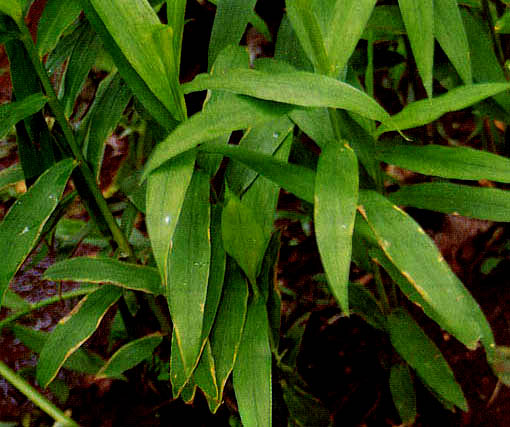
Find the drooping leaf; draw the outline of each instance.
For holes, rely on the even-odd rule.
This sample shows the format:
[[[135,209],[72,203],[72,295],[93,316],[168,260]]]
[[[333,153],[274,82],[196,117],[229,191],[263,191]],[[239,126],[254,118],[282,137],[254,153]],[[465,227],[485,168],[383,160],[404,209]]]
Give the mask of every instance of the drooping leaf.
[[[468,40],[465,28],[463,23],[458,4],[456,0],[434,0],[434,30],[436,38],[459,74],[465,84],[472,84],[472,79],[471,61]]]
[[[412,0],[399,0],[399,6],[416,63],[416,64],[429,98],[432,98],[432,85],[433,73],[434,51],[434,0],[428,0],[414,1]]]
[[[221,230],[224,248],[229,255],[236,260],[239,265],[243,270],[252,284],[255,284],[264,253],[266,244],[262,227],[257,221],[253,211],[234,195],[232,195],[223,209]]]
[[[205,310],[211,254],[210,227],[209,179],[205,173],[198,170],[193,174],[191,182],[186,195],[172,241],[172,246],[169,259],[167,272],[168,282],[166,294],[175,334],[186,375],[189,379],[198,361],[203,342],[202,332]]]
[[[455,379],[453,373],[439,350],[436,346],[425,334],[422,330],[409,315],[409,314],[402,309],[397,309],[388,316],[388,329],[392,344],[397,351],[402,357],[416,372],[422,380],[426,384],[440,396],[444,399],[454,404],[462,410],[467,412],[468,406],[462,391]]]
[[[67,159],[60,162],[43,174],[29,190],[15,202],[0,224],[0,255],[2,262],[0,269],[0,307],[4,295],[9,283],[23,262],[35,245],[47,220],[57,206],[70,175],[75,166],[72,160]],[[14,237],[17,244],[12,244]]]
[[[356,156],[348,144],[343,142],[333,142],[325,146],[319,158],[317,170],[314,201],[314,217],[317,245],[330,287],[344,313],[349,313],[348,294],[348,282],[350,269],[352,246],[352,238],[358,195],[358,166]]]
[[[209,71],[220,51],[229,45],[238,45],[243,35],[247,25],[252,15],[256,0],[218,0],[216,13],[209,44],[208,57]]]
[[[450,269],[433,242],[418,225],[405,213],[382,196],[372,191],[360,191],[358,210],[365,219],[376,237],[379,245],[389,259],[407,279],[421,296],[443,320],[440,325],[452,333],[469,348],[475,348],[480,338],[489,352],[493,343],[492,333],[486,319],[477,303]]]
[[[57,262],[49,267],[44,273],[43,278],[48,280],[63,281],[69,280],[74,281],[90,283],[106,283],[133,290],[137,290],[156,295],[164,294],[164,289],[162,286],[160,276],[156,268],[128,263],[109,258],[77,257]]]
[[[389,196],[390,200],[397,205],[408,206],[452,214],[457,214],[469,217],[493,221],[510,222],[510,193],[506,190],[494,188],[475,187],[462,185],[451,183],[441,183],[427,183],[405,186],[398,191]]]
[[[122,289],[111,285],[105,285],[83,298],[68,316],[61,320],[46,342],[41,352],[36,375],[38,383],[44,388],[53,380],[64,363],[74,351],[78,349],[95,331],[106,312],[122,295]]]
[[[42,93],[31,95],[20,101],[13,102],[0,105],[0,138],[3,138],[11,129],[18,122],[41,110],[47,102],[47,99]]]
[[[229,133],[235,130],[244,129],[273,120],[289,112],[290,106],[240,97],[221,98],[223,102],[218,102],[210,106],[205,110],[194,115],[180,125],[163,141],[156,146],[145,166],[143,180],[153,170],[172,158],[195,147],[201,143]]]
[[[411,375],[407,364],[399,363],[401,364],[396,364],[391,367],[390,378],[389,383],[393,401],[403,423],[403,424],[410,425],[414,423],[416,416],[416,395]]]
[[[95,374],[96,378],[123,378],[123,372],[134,367],[143,361],[151,357],[155,349],[161,342],[163,338],[160,333],[154,333],[132,341],[124,345],[116,351],[100,370]]]
[[[434,98],[417,101],[407,105],[402,111],[392,116],[391,121],[381,125],[376,132],[380,135],[385,132],[396,130],[403,130],[424,125],[437,119],[447,112],[459,110],[465,108],[482,100],[509,89],[510,85],[506,83],[481,83],[470,85],[462,86],[449,91],[445,94]]]
[[[37,27],[37,48],[40,55],[43,56],[50,51],[54,49],[57,44],[58,40],[65,30],[73,23],[80,13],[82,9],[79,0],[70,0],[63,2],[59,0],[49,0],[45,6]]]
[[[238,69],[228,71],[221,75],[200,74],[192,81],[182,85],[184,94],[207,89],[219,89],[267,100],[307,107],[327,107],[344,109],[355,112],[364,117],[384,122],[389,119],[388,113],[371,97],[350,85],[339,81],[333,78],[303,71],[273,74],[252,69]]]
[[[271,352],[269,342],[269,329],[267,312],[264,300],[260,297],[256,297],[250,302],[249,306],[238,355],[233,372],[233,384],[241,418],[244,426],[249,427],[259,427],[272,425],[271,357]]]
[[[341,0],[335,2],[333,10],[330,11],[330,18],[328,31],[325,37],[325,42],[329,65],[330,66],[329,75],[335,78],[344,69],[356,46],[370,17],[377,0]]]
[[[187,189],[192,177],[195,160],[195,152],[190,152],[177,157],[149,175],[147,187],[146,200],[147,211],[146,220],[149,235],[154,256],[165,287],[169,284],[167,272],[168,260],[172,246],[172,240],[182,207]]]
[[[200,150],[208,152],[215,152],[223,154],[233,159],[241,162],[277,184],[286,190],[293,193],[297,196],[310,203],[313,203],[314,185],[315,175],[313,171],[305,167],[277,160],[271,156],[231,145],[226,146],[206,143],[200,146]]]
[[[382,142],[377,144],[377,158],[381,161],[423,174],[453,179],[472,180],[480,180],[484,179],[506,183],[510,183],[510,159],[488,152],[465,147],[451,147],[435,145],[420,146],[387,144]]]

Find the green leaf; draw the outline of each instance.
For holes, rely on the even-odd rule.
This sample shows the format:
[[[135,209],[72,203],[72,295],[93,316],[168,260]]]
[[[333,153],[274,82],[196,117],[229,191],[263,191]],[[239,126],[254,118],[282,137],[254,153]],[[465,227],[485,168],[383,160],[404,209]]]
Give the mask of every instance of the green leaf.
[[[200,364],[206,364],[206,367],[196,367],[199,369],[214,369],[213,374],[215,375],[218,392],[217,396],[209,396],[209,405],[212,412],[216,412],[223,400],[223,392],[228,378],[233,368],[238,352],[246,317],[249,291],[247,283],[240,270],[232,259],[227,264],[227,271],[225,275],[225,281],[222,294],[215,321],[209,337],[212,357],[215,365],[211,368],[210,363],[207,359],[201,359]]]
[[[195,152],[190,152],[177,157],[149,175],[147,188],[146,201],[147,210],[146,221],[154,256],[165,287],[168,285],[168,277],[167,268],[173,237],[188,187],[192,177],[195,160]]]
[[[307,57],[291,25],[288,15],[287,13],[283,18],[279,27],[275,47],[274,59],[290,64],[297,69],[307,71],[313,71],[313,66]]]
[[[345,68],[359,40],[376,4],[377,0],[337,0],[333,8],[330,12],[329,28],[325,38],[326,50],[330,67],[329,76],[336,77]]]
[[[185,19],[186,0],[166,0],[167,20],[168,25],[173,31],[173,56],[175,59],[175,75],[179,76],[183,33],[184,29]]]
[[[11,129],[15,124],[41,110],[47,102],[47,98],[40,93],[31,95],[20,101],[13,102],[0,105],[0,138],[3,138]]]
[[[233,159],[241,162],[255,171],[274,182],[286,190],[293,193],[297,196],[310,203],[313,203],[314,185],[315,175],[313,171],[305,167],[277,160],[272,156],[263,154],[253,151],[244,149],[238,146],[213,144],[205,143],[199,149],[208,152],[221,153]]]
[[[391,367],[390,378],[389,383],[393,401],[402,421],[404,425],[412,425],[416,418],[416,395],[414,386],[408,365],[403,363],[396,364]]]
[[[174,128],[177,122],[175,117],[179,117],[176,104],[172,98],[175,89],[170,88],[168,77],[161,54],[162,48],[153,36],[156,31],[161,31],[163,26],[160,22],[156,14],[146,0],[140,0],[132,3],[131,7],[126,7],[123,0],[116,0],[105,2],[98,0],[80,0],[82,6],[87,18],[104,43],[104,47],[111,56],[121,75],[135,95],[147,110],[159,123],[163,128],[169,130]]]
[[[203,343],[202,332],[207,292],[211,253],[210,232],[210,210],[209,195],[210,189],[208,176],[197,169],[193,176],[185,198],[173,238],[167,271],[168,279],[166,294],[175,334],[183,364],[185,375],[189,378],[198,362]]]
[[[78,349],[95,331],[106,312],[122,295],[122,289],[109,285],[105,285],[82,299],[69,315],[61,320],[46,342],[41,352],[39,362],[37,366],[37,380],[41,387],[46,388],[51,381],[55,378],[59,370],[72,353]]]
[[[323,150],[319,158],[315,187],[314,208],[314,219],[317,244],[329,285],[341,308],[345,313],[349,313],[348,294],[348,283],[351,261],[352,239],[358,195],[358,166],[356,156],[348,144],[343,141],[329,143]]]
[[[510,191],[493,188],[484,188],[460,185],[452,183],[441,183],[427,183],[405,186],[395,193],[390,194],[389,199],[397,205],[408,206],[451,214],[456,214],[469,217],[493,221],[510,222]]]
[[[104,363],[104,361],[101,357],[82,348],[79,348],[67,359],[63,366],[65,368],[72,371],[93,375],[97,373]],[[47,333],[14,323],[10,328],[14,334],[16,338],[20,340],[25,346],[36,353],[40,353],[49,337],[51,333]]]
[[[20,181],[24,180],[24,176],[23,171],[20,164],[18,163],[8,167],[0,171],[0,190],[8,186]]]
[[[229,133],[233,131],[245,129],[277,118],[285,114],[290,110],[289,106],[236,96],[223,98],[209,107],[205,110],[194,115],[180,125],[164,140],[155,147],[145,167],[143,179],[153,170],[157,168],[170,159],[195,147],[201,143]]]
[[[73,281],[91,283],[106,283],[122,287],[127,289],[136,290],[157,295],[164,294],[164,289],[161,284],[161,278],[156,268],[128,263],[109,258],[76,257],[57,262],[49,267],[44,273],[43,278],[47,280],[62,281]]]
[[[455,379],[453,373],[439,350],[436,346],[425,334],[422,330],[409,315],[409,314],[402,309],[397,309],[388,316],[388,328],[391,342],[396,350],[402,357],[416,372],[421,379],[426,384],[440,396],[466,412],[468,411],[468,406],[462,391]]]
[[[467,180],[480,180],[484,179],[506,183],[510,183],[510,162],[508,158],[491,153],[466,147],[452,147],[433,145],[422,146],[387,144],[382,142],[377,144],[377,159],[412,171],[427,175],[437,176],[445,178]]]
[[[399,8],[395,5],[381,5],[374,8],[373,12],[367,24],[367,30],[373,31],[377,35],[382,34],[381,38],[387,35],[403,35],[406,31]]]
[[[472,84],[472,79],[471,60],[467,35],[457,2],[456,0],[434,0],[434,27],[435,37],[457,71],[465,84]]]
[[[432,88],[434,53],[434,0],[422,0],[418,1],[410,0],[399,0],[399,6],[406,29],[418,70],[422,79],[429,98],[433,95]]]
[[[329,64],[326,51],[324,36],[313,7],[313,3],[307,0],[286,0],[286,8],[287,14],[295,33],[301,44],[302,48],[313,65],[316,71],[322,74],[327,74],[329,71]]]
[[[222,234],[223,244],[226,252],[236,260],[239,265],[243,270],[252,284],[255,284],[264,253],[266,244],[262,227],[256,220],[254,212],[234,195],[231,196],[223,210],[222,217]]]
[[[463,343],[469,348],[475,348],[481,338],[488,352],[490,351],[493,339],[489,326],[480,308],[477,303],[450,269],[433,242],[419,226],[405,213],[382,196],[372,191],[361,191],[359,195],[359,203],[358,210],[368,223],[384,253],[426,302],[443,320],[439,325],[450,331]]]
[[[132,96],[129,89],[118,73],[115,73],[102,81],[99,86],[96,96],[88,114],[90,115],[90,125],[89,134],[87,140],[86,157],[94,172],[96,179],[99,179],[99,175],[101,168],[106,141],[109,136],[115,129],[122,116],[122,114]]]
[[[249,427],[255,426],[260,427],[272,425],[272,402],[271,379],[271,366],[272,360],[269,342],[269,328],[267,312],[263,298],[256,297],[249,303],[247,316],[238,355],[233,372],[233,381],[235,393],[240,415],[244,426]]]
[[[63,2],[59,0],[49,0],[44,8],[37,27],[37,49],[41,57],[55,48],[60,37],[63,33],[78,17],[82,9],[79,0],[70,0]]]
[[[200,74],[192,81],[182,85],[184,94],[207,89],[218,89],[262,99],[308,107],[327,107],[344,109],[355,112],[364,117],[384,122],[389,119],[388,113],[372,98],[363,92],[347,84],[333,78],[303,71],[275,73],[269,73],[252,69],[237,69],[227,71],[220,75]]]
[[[96,373],[96,378],[123,378],[123,372],[134,367],[143,361],[151,357],[155,349],[161,342],[163,338],[160,333],[155,333],[132,341],[118,349],[100,370]]]
[[[510,87],[509,83],[482,83],[470,85],[462,86],[449,91],[445,94],[434,98],[417,101],[407,105],[402,111],[391,117],[391,121],[381,125],[377,131],[377,135],[394,130],[403,130],[424,125],[433,121],[441,117],[445,113],[462,109],[504,91],[508,90]]]
[[[292,111],[289,116],[296,125],[322,148],[331,142],[336,140],[327,109],[323,108],[300,108]]]
[[[218,387],[216,381],[214,362],[210,342],[211,341],[207,340],[204,347],[200,360],[194,372],[193,379],[196,384],[203,392],[207,396],[208,400],[216,399],[218,392]]]
[[[219,0],[217,3],[217,8],[209,44],[208,58],[209,70],[210,70],[220,51],[229,45],[238,45],[245,31],[247,25],[252,15],[256,0]]]
[[[20,5],[18,0],[3,0],[0,4],[0,12],[9,16],[17,23],[20,24],[23,18],[23,13]]]
[[[0,268],[0,307],[7,287],[25,259],[36,244],[46,222],[58,204],[70,175],[75,166],[72,160],[67,159],[60,162],[43,174],[28,191],[15,202],[0,224],[0,257],[2,261]],[[14,238],[16,244],[12,244]]]

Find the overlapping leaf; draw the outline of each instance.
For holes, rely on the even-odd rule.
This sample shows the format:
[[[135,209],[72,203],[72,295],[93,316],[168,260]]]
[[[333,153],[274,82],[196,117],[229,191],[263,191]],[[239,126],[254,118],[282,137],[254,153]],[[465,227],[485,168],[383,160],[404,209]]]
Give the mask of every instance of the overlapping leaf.
[[[401,364],[392,365],[390,376],[390,388],[394,404],[398,412],[403,423],[411,425],[414,423],[416,416],[416,395],[411,375],[407,364]]]
[[[13,102],[0,105],[0,138],[3,138],[11,129],[15,124],[24,119],[41,110],[47,102],[47,98],[40,93],[31,95],[20,101]]]

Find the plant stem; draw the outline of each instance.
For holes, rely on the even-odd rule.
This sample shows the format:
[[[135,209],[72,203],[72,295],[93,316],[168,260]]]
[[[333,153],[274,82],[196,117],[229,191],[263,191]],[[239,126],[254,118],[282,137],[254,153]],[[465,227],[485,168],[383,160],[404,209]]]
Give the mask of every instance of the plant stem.
[[[488,0],[482,0],[483,14],[489,28],[491,38],[497,58],[503,68],[503,69],[508,80],[508,73],[504,64],[505,61],[500,39],[498,34],[495,31],[494,23],[490,9]]]
[[[123,253],[129,258],[131,262],[135,261],[134,253],[127,239],[122,232],[108,206],[106,201],[97,185],[95,178],[87,163],[75,138],[74,133],[68,120],[64,112],[64,109],[57,97],[47,73],[43,66],[26,24],[20,24],[21,38],[40,80],[45,93],[48,98],[48,103],[52,111],[64,134],[67,143],[74,157],[79,163],[79,168],[88,187],[115,241]]]
[[[2,376],[28,398],[32,402],[56,421],[66,426],[74,426],[78,427],[78,424],[66,415],[52,403],[43,396],[24,379],[2,362],[0,360],[0,375]]]
[[[374,261],[374,276],[376,284],[377,292],[379,296],[382,305],[383,313],[386,314],[390,313],[390,306],[387,294],[386,293],[380,272],[380,268],[378,264]]]

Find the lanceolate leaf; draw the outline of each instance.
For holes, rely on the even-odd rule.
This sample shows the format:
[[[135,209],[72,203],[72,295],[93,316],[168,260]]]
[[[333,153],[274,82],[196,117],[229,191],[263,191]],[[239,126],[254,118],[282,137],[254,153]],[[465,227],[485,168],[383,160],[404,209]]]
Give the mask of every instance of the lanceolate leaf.
[[[493,188],[487,188],[475,187],[450,183],[424,183],[414,185],[404,186],[399,191],[392,193],[389,197],[392,202],[398,205],[409,206],[446,213],[463,215],[469,217],[494,221],[506,222],[510,222],[510,191]]]
[[[389,119],[388,113],[372,98],[363,92],[347,84],[333,78],[303,71],[285,72],[273,74],[251,69],[237,69],[228,71],[221,75],[200,74],[193,81],[183,85],[184,92],[188,93],[208,89],[220,89],[257,98],[308,107],[327,107],[344,109],[355,112],[364,117],[384,122]]]
[[[24,119],[41,110],[47,102],[47,99],[43,94],[37,94],[31,95],[20,101],[13,102],[0,105],[0,138],[3,138],[11,129],[15,124]]]
[[[314,217],[317,245],[330,287],[344,313],[349,313],[348,294],[348,284],[352,246],[352,238],[358,195],[358,166],[356,156],[351,148],[343,141],[329,143],[323,150],[319,158],[315,187],[314,208]]]
[[[9,283],[23,262],[35,245],[46,222],[56,207],[63,192],[70,175],[75,166],[72,160],[68,159],[60,162],[44,173],[28,191],[16,201],[0,224],[0,258],[2,262],[0,266],[0,307],[4,295]],[[14,239],[17,244],[12,244]]]
[[[229,45],[238,45],[243,35],[247,25],[252,15],[256,0],[218,0],[217,5],[216,14],[212,30],[209,47],[208,59],[209,69],[210,69],[220,51]]]
[[[392,365],[390,376],[390,388],[392,395],[393,401],[403,423],[410,425],[414,423],[416,416],[416,395],[414,386],[408,365],[404,363]]]
[[[456,381],[450,368],[437,347],[425,334],[408,313],[401,309],[396,309],[388,318],[388,328],[392,344],[405,361],[415,370],[424,383],[446,400],[454,404],[464,411],[468,410],[467,403],[460,387]]]
[[[123,372],[134,367],[141,362],[151,357],[155,349],[161,342],[163,338],[158,332],[132,341],[126,344],[116,351],[113,355],[99,371],[96,375],[96,378],[123,378]]]
[[[450,269],[431,239],[425,233],[410,217],[382,196],[372,191],[361,191],[358,210],[366,220],[376,237],[379,245],[389,259],[407,279],[421,296],[442,319],[441,326],[450,331],[469,348],[474,348],[481,338],[489,353],[493,341],[492,335],[486,319],[477,303]],[[452,308],[453,303],[455,307],[454,312]]]
[[[158,266],[165,288],[168,284],[168,278],[167,274],[168,260],[172,246],[172,240],[179,217],[186,192],[192,177],[195,160],[195,152],[190,152],[177,157],[157,170],[151,173],[148,179],[146,205],[147,209],[146,222],[155,260]]]
[[[54,49],[57,44],[59,38],[62,34],[73,22],[79,15],[82,9],[79,0],[69,0],[63,2],[59,0],[49,0],[45,6],[37,27],[37,47],[40,55],[43,56],[50,51]]]
[[[186,376],[189,378],[198,361],[203,342],[202,333],[211,256],[210,229],[209,177],[197,169],[193,176],[184,201],[173,239],[173,244],[168,262],[168,272],[167,299],[176,337]]]
[[[377,158],[384,162],[427,175],[437,176],[445,178],[468,180],[480,180],[484,179],[506,183],[510,183],[510,162],[508,158],[491,153],[466,147],[450,147],[434,145],[420,146],[388,144],[380,142],[377,146]]]
[[[464,26],[457,1],[455,0],[434,0],[434,30],[436,38],[459,74],[465,84],[472,84],[472,79],[471,60],[467,35]]]
[[[433,61],[434,55],[434,0],[422,0],[418,1],[410,0],[399,0],[399,5],[401,12],[418,70],[420,74],[427,93],[430,98],[432,97]]]
[[[392,120],[380,126],[377,131],[378,134],[393,130],[401,130],[421,126],[437,119],[447,112],[463,109],[484,99],[495,95],[506,90],[510,89],[510,85],[506,83],[481,83],[478,84],[462,86],[449,91],[445,94],[434,98],[417,101],[407,105],[402,111],[392,116]]]
[[[173,55],[175,59],[175,74],[179,77],[183,33],[185,21],[185,12],[187,0],[166,0],[167,16],[167,21],[169,26],[173,31]]]
[[[156,295],[164,294],[164,289],[161,283],[161,278],[156,268],[128,263],[109,258],[77,257],[58,262],[49,267],[45,272],[43,277],[48,280],[62,281],[67,280],[90,283],[108,283],[128,289],[137,290]]]
[[[106,312],[122,295],[122,289],[111,285],[105,285],[96,291],[84,297],[68,316],[61,320],[46,342],[40,356],[39,362],[37,366],[37,381],[44,389],[53,380],[64,363],[74,351],[80,347],[95,331]]]
[[[233,159],[241,162],[277,184],[286,190],[293,193],[297,196],[310,203],[313,203],[314,185],[315,175],[312,170],[305,167],[277,160],[272,156],[259,153],[253,151],[230,145],[225,146],[217,144],[203,144],[199,149],[209,152],[214,152],[221,153]]]
[[[337,0],[331,14],[328,32],[325,38],[326,49],[330,66],[329,75],[335,78],[344,69],[360,38],[376,3],[376,0]]]
[[[156,146],[145,167],[143,179],[153,170],[172,158],[195,147],[201,143],[229,133],[235,130],[241,130],[276,119],[289,112],[291,108],[290,106],[240,97],[223,97],[205,110],[194,115],[180,125],[163,141]]]
[[[244,426],[250,427],[272,426],[271,358],[271,352],[269,342],[269,328],[267,312],[263,298],[255,297],[249,304],[246,321],[239,350],[239,354],[234,367],[233,378],[234,388],[241,418]]]

